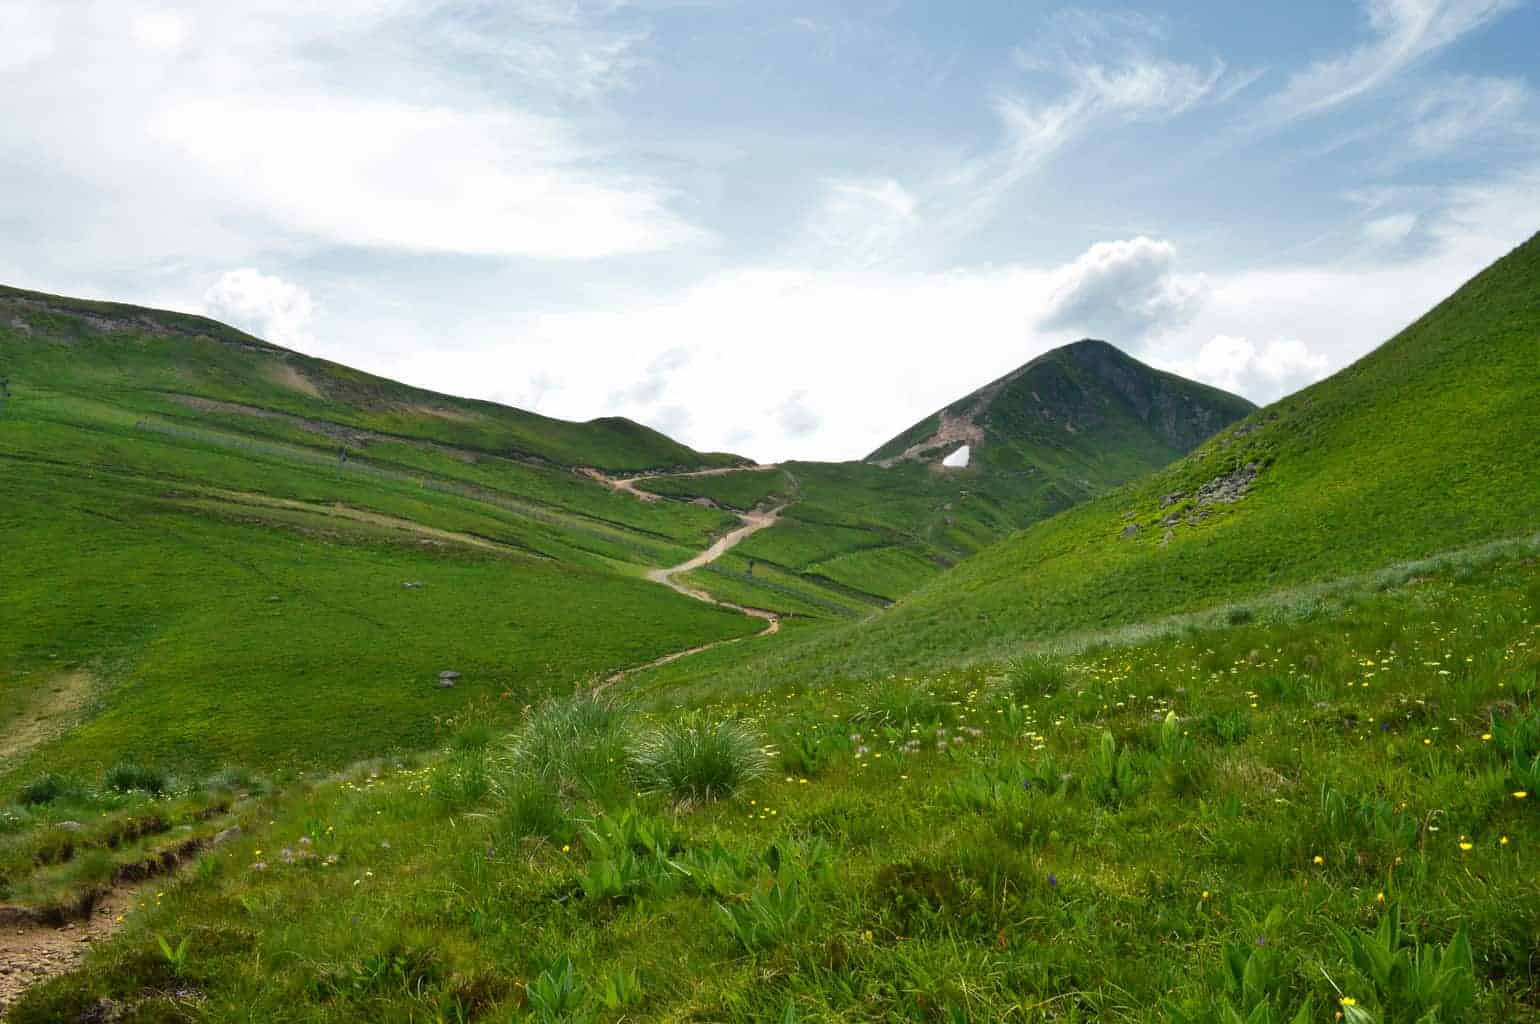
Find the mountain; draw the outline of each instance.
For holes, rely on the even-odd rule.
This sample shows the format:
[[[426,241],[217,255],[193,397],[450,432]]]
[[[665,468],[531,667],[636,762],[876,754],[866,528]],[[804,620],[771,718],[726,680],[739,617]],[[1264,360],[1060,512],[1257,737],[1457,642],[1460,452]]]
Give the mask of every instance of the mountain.
[[[673,497],[705,499],[741,508],[754,503],[787,505],[778,522],[694,577],[713,592],[730,592],[735,600],[799,614],[850,617],[894,600],[1001,537],[1166,464],[1255,408],[1243,398],[1146,366],[1104,341],[1083,341],[1048,352],[1010,374],[962,398],[889,442],[861,463],[796,462],[759,474],[664,476],[643,486]],[[967,467],[947,468],[941,463],[965,443],[971,450]]]
[[[0,538],[6,581],[0,595],[0,776],[38,769],[95,773],[120,758],[206,770],[226,763],[335,765],[374,752],[425,744],[439,720],[485,701],[504,701],[509,718],[525,703],[690,646],[757,632],[759,623],[649,583],[646,572],[684,561],[734,525],[734,515],[683,503],[645,503],[607,483],[604,474],[733,466],[747,460],[700,453],[626,419],[572,423],[418,389],[289,351],[201,317],[0,289],[0,372],[10,395],[0,403]],[[440,671],[462,673],[453,690],[433,688]]]
[[[925,664],[986,659],[1070,632],[1115,626],[1232,601],[1343,574],[1357,573],[1467,545],[1540,531],[1540,235],[1491,266],[1397,336],[1342,371],[1235,423],[1181,459],[1155,472],[1015,534],[931,581],[859,631],[830,635],[777,653],[777,669],[759,663],[743,670],[758,681],[863,676]],[[877,453],[883,456],[913,442],[900,438]]]
[[[1078,477],[1100,482],[1111,476],[1125,480],[1182,456],[1222,428],[1252,412],[1256,407],[1244,398],[1149,367],[1106,342],[1088,339],[1054,349],[944,408],[887,442],[865,460],[888,467],[904,461],[938,463],[962,445],[970,447],[970,461],[997,473],[1045,472],[1061,476],[1073,488]]]
[[[576,424],[493,403],[436,394],[282,348],[207,318],[120,304],[67,298],[0,286],[0,328],[6,332],[5,364],[19,389],[32,381],[52,387],[89,382],[92,387],[109,387],[136,407],[180,417],[214,414],[281,421],[330,433],[345,444],[405,437],[449,445],[469,451],[562,466],[589,466],[612,472],[745,464],[736,456],[699,453],[647,427],[617,416]]]

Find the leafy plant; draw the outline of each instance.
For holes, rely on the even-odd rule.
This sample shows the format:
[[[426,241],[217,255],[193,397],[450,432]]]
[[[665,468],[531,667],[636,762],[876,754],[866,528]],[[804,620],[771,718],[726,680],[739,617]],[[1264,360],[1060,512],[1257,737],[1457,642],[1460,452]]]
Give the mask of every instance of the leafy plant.
[[[173,947],[164,935],[156,934],[156,940],[157,946],[163,958],[175,976],[181,977],[185,968],[190,954],[190,935],[185,936]]]
[[[560,960],[545,970],[533,981],[528,984],[527,991],[529,1002],[537,1018],[542,1021],[557,1021],[572,1018],[583,1010],[588,999],[588,987],[577,973],[570,956],[563,956]]]
[[[744,900],[716,903],[722,922],[731,936],[749,952],[776,944],[787,937],[810,918],[810,908],[803,894],[800,881],[777,881],[755,888]]]
[[[1400,904],[1394,903],[1387,907],[1373,933],[1351,932],[1332,925],[1339,948],[1362,980],[1372,987],[1377,1003],[1385,1012],[1387,1022],[1403,1021],[1408,1022],[1437,1021],[1441,1024],[1455,1024],[1464,1019],[1475,1002],[1476,986],[1472,948],[1462,929],[1442,948],[1419,941],[1415,934],[1403,928]],[[1359,1011],[1364,1020],[1374,1020],[1364,1011]]]
[[[1120,747],[1111,731],[1104,731],[1092,760],[1086,788],[1094,799],[1103,804],[1115,806],[1127,801],[1142,791],[1147,783],[1147,778],[1137,767],[1133,756],[1126,746]]]

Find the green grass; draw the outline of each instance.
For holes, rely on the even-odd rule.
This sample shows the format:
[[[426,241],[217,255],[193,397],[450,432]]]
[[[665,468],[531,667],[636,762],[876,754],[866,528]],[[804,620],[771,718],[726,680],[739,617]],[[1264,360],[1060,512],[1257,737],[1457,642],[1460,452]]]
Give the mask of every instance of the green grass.
[[[608,428],[587,430],[419,392],[288,355],[213,325],[159,313],[120,331],[94,328],[64,299],[43,309],[0,293],[0,375],[9,376],[12,395],[0,417],[0,468],[7,484],[0,525],[8,582],[0,596],[0,792],[48,769],[93,776],[121,759],[152,770],[205,772],[228,762],[263,768],[327,767],[435,742],[441,722],[479,701],[492,701],[504,726],[516,721],[521,707],[681,648],[752,633],[758,624],[671,593],[642,579],[647,568],[681,562],[734,521],[724,512],[678,504],[646,505],[550,460],[560,455],[599,465],[669,465],[693,455],[667,445],[635,463]],[[239,413],[189,406],[172,392],[240,403]],[[297,368],[324,396],[295,391],[272,367]],[[551,446],[532,454],[528,431],[550,425]],[[443,669],[463,673],[452,691],[432,685]],[[62,678],[90,680],[54,702]],[[339,430],[351,455],[337,458]],[[593,450],[569,450],[586,436]]]
[[[783,645],[722,682],[733,686],[859,678],[1004,656],[1049,638],[1184,612],[1495,539],[1528,535],[1540,528],[1540,476],[1534,470],[1540,426],[1540,375],[1534,372],[1535,340],[1540,330],[1540,245],[1539,236],[1501,260],[1385,345],[1340,373],[1253,415],[1168,467],[1015,534],[910,593],[877,620],[823,633],[806,645]],[[1201,489],[1250,465],[1258,469],[1250,490],[1236,502],[1200,504]]]
[[[1528,556],[1340,594],[1309,620],[1189,629],[1152,642],[1104,643],[1062,663],[982,666],[844,692],[790,690],[718,704],[710,719],[734,716],[776,739],[778,769],[732,798],[680,808],[671,795],[622,786],[602,797],[515,798],[499,783],[468,799],[435,796],[477,756],[496,780],[504,770],[487,748],[455,749],[420,767],[371,767],[291,791],[251,833],[219,849],[130,916],[120,936],[92,951],[83,971],[32,990],[11,1013],[15,1022],[69,1020],[104,997],[147,1020],[780,1020],[985,1019],[1223,1021],[1330,1018],[1348,996],[1357,1020],[1416,1021],[1439,999],[1439,1021],[1540,1020],[1531,948],[1540,913],[1533,877],[1540,827],[1532,800],[1513,796],[1540,744],[1540,564]],[[160,940],[187,948],[175,985]],[[633,712],[631,727],[642,733],[676,719]],[[200,994],[195,1010],[166,995],[180,986]]]

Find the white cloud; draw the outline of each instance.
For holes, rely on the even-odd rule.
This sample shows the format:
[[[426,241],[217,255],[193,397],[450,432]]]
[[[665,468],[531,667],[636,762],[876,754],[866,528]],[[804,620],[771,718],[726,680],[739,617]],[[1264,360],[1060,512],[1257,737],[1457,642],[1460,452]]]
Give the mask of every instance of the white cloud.
[[[667,210],[664,196],[652,185],[589,169],[590,156],[561,121],[507,110],[462,110],[336,97],[262,95],[202,99],[173,106],[154,119],[152,131],[224,186],[231,202],[248,206],[283,228],[334,244],[489,255],[506,254],[553,260],[586,259],[669,248],[702,236]]]
[[[1164,363],[1166,369],[1235,393],[1242,394],[1263,405],[1316,381],[1327,374],[1330,364],[1328,356],[1311,352],[1304,343],[1296,339],[1273,340],[1260,347],[1246,338],[1219,335],[1204,343],[1192,359]]]
[[[823,418],[807,404],[807,393],[803,389],[793,393],[771,410],[781,428],[788,437],[794,439],[802,439],[810,436],[819,428]]]
[[[1518,127],[1519,115],[1528,102],[1528,89],[1519,79],[1462,76],[1438,83],[1422,91],[1414,106],[1410,142],[1419,156],[1441,155],[1495,130],[1510,131]]]
[[[819,204],[804,226],[804,246],[814,252],[825,252],[857,266],[867,267],[889,260],[898,254],[920,224],[917,198],[896,180],[887,179],[828,182]]]
[[[1370,221],[1364,226],[1364,235],[1371,244],[1378,246],[1395,246],[1406,240],[1417,225],[1419,218],[1416,213],[1404,212],[1381,217]]]
[[[190,23],[176,12],[167,10],[141,12],[133,18],[131,32],[136,42],[149,49],[161,51],[175,51],[186,43],[191,33]]]
[[[310,294],[302,287],[274,276],[265,275],[252,267],[226,271],[204,294],[203,302],[206,315],[241,328],[254,335],[285,347],[307,350],[313,348],[314,339],[311,333],[314,309]]]
[[[51,5],[23,2],[16,0],[0,0],[0,73],[25,68],[43,60],[54,52],[60,12]]]
[[[1046,330],[1073,329],[1095,336],[1119,340],[1125,345],[1135,343],[1151,330],[1175,328],[1188,321],[1202,300],[1205,284],[1202,276],[1176,273],[1176,249],[1171,243],[1142,236],[1133,239],[1098,243],[1072,263],[1057,272],[1048,308],[1040,323]]]
[[[1348,52],[1316,62],[1291,76],[1282,90],[1268,101],[1268,115],[1284,121],[1327,111],[1374,90],[1404,70],[1517,6],[1517,0],[1365,0],[1364,6],[1373,39]]]
[[[0,216],[10,237],[28,239],[27,258],[34,270],[143,277],[155,268],[177,268],[185,280],[221,267],[343,247],[587,261],[690,245],[708,237],[674,210],[675,195],[655,181],[625,169],[618,154],[594,141],[563,104],[622,86],[624,69],[602,54],[625,49],[625,36],[592,27],[585,4],[529,1],[451,9],[433,0],[249,0],[225,6],[170,0],[146,8],[97,0],[0,0],[0,168]],[[539,42],[540,56],[518,50]],[[489,51],[494,39],[513,49]]]

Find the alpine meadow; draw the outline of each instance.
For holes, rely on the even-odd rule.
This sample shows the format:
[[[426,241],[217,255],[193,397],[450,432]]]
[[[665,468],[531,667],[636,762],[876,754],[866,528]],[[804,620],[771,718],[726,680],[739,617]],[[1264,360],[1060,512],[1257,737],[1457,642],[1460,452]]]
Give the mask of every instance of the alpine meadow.
[[[1174,1024],[1463,1024],[1540,1021],[1540,258],[1534,4],[1364,0],[1341,11],[922,3],[448,3],[55,5],[0,2],[0,225],[0,355],[0,1019],[9,1024],[620,1024],[624,1022],[1170,1022]]]

